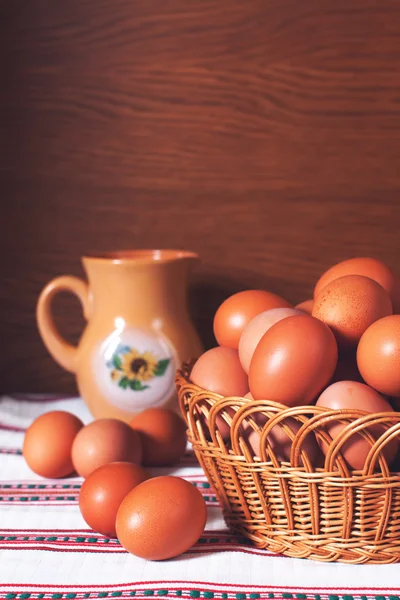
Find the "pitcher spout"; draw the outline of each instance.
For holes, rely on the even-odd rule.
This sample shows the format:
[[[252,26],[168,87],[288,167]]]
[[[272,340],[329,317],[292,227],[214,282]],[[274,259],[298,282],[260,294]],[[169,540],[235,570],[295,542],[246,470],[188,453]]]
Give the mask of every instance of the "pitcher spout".
[[[151,250],[134,250],[111,252],[83,257],[83,263],[89,282],[93,304],[93,310],[94,316],[103,319],[105,314],[110,312],[107,307],[112,305],[114,313],[124,314],[128,313],[133,315],[142,322],[148,322],[151,315],[168,313],[174,317],[177,313],[187,316],[186,296],[189,272],[193,263],[198,260],[198,255],[193,252],[182,250],[167,250],[153,249]]]

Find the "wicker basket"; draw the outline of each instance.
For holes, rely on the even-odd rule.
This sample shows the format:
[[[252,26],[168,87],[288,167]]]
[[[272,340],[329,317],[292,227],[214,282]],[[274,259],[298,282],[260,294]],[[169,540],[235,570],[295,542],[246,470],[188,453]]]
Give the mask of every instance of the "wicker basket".
[[[177,374],[176,381],[181,410],[187,423],[189,439],[210,483],[214,488],[226,521],[231,528],[248,538],[258,547],[289,556],[326,561],[340,561],[348,563],[393,563],[400,560],[400,472],[390,472],[381,450],[395,438],[400,439],[400,413],[369,414],[358,411],[332,411],[314,406],[287,408],[278,403],[266,401],[249,401],[243,398],[225,398],[202,389],[189,381],[191,365],[185,365]],[[371,448],[362,471],[350,471],[340,452],[341,447],[356,432],[369,441]],[[292,440],[290,462],[279,462],[269,444],[268,434],[278,422]],[[329,448],[323,466],[314,468],[303,446],[308,435],[315,435],[319,443],[327,444]],[[250,427],[260,434],[260,458],[254,457],[243,433]],[[334,442],[326,432],[326,424],[337,420],[347,425]],[[222,418],[230,427],[230,439],[225,442],[220,432]],[[377,439],[367,431],[370,425],[377,425],[381,434]],[[287,422],[299,421],[301,427],[295,433]],[[266,424],[258,428],[261,414],[268,419]]]

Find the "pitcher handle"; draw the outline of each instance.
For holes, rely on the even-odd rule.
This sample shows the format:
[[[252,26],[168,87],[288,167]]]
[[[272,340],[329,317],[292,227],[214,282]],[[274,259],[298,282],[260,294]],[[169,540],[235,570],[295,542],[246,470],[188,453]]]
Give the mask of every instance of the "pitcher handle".
[[[63,276],[54,279],[45,286],[40,295],[37,305],[36,316],[38,328],[43,341],[47,349],[56,362],[66,370],[75,373],[76,371],[76,360],[78,348],[67,342],[61,335],[56,327],[52,313],[52,302],[57,293],[64,291],[70,292],[77,296],[82,306],[84,316],[87,321],[90,307],[88,284],[81,279],[71,276]]]

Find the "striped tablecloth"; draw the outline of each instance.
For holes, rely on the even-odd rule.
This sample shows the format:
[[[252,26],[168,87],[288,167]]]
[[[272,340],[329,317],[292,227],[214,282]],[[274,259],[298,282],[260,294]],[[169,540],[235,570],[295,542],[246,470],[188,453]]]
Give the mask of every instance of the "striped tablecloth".
[[[106,538],[88,529],[79,512],[78,495],[82,480],[76,477],[63,480],[42,480],[30,471],[21,455],[24,430],[37,415],[57,408],[77,414],[86,424],[91,418],[80,398],[65,398],[16,395],[0,398],[0,597],[9,600],[27,600],[44,599],[61,600],[86,598],[151,597],[240,600],[293,598],[319,600],[351,600],[355,599],[400,600],[400,565],[364,566],[319,563],[307,560],[285,558],[251,547],[247,541],[227,531],[214,493],[190,451],[175,469],[154,470],[153,474],[168,473],[184,477],[202,492],[208,507],[208,521],[202,537],[190,551],[178,558],[163,562],[149,562],[132,556],[125,552],[116,540]]]

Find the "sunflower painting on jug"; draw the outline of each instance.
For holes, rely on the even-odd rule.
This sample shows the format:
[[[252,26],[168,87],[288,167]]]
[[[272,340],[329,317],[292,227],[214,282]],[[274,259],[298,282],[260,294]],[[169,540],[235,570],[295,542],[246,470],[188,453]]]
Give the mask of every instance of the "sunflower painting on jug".
[[[176,391],[174,383],[175,372],[180,363],[175,349],[166,337],[154,330],[128,327],[125,326],[104,339],[100,343],[94,350],[92,357],[92,367],[95,374],[96,385],[101,393],[107,400],[108,404],[116,407],[132,415],[151,407],[169,406],[169,402],[176,403]]]
[[[119,385],[123,390],[130,389],[134,391],[142,391],[151,387],[145,382],[150,382],[153,378],[163,376],[170,362],[170,358],[158,359],[151,351],[146,351],[142,353],[129,346],[125,346],[119,345],[108,364],[111,369],[111,379]]]

